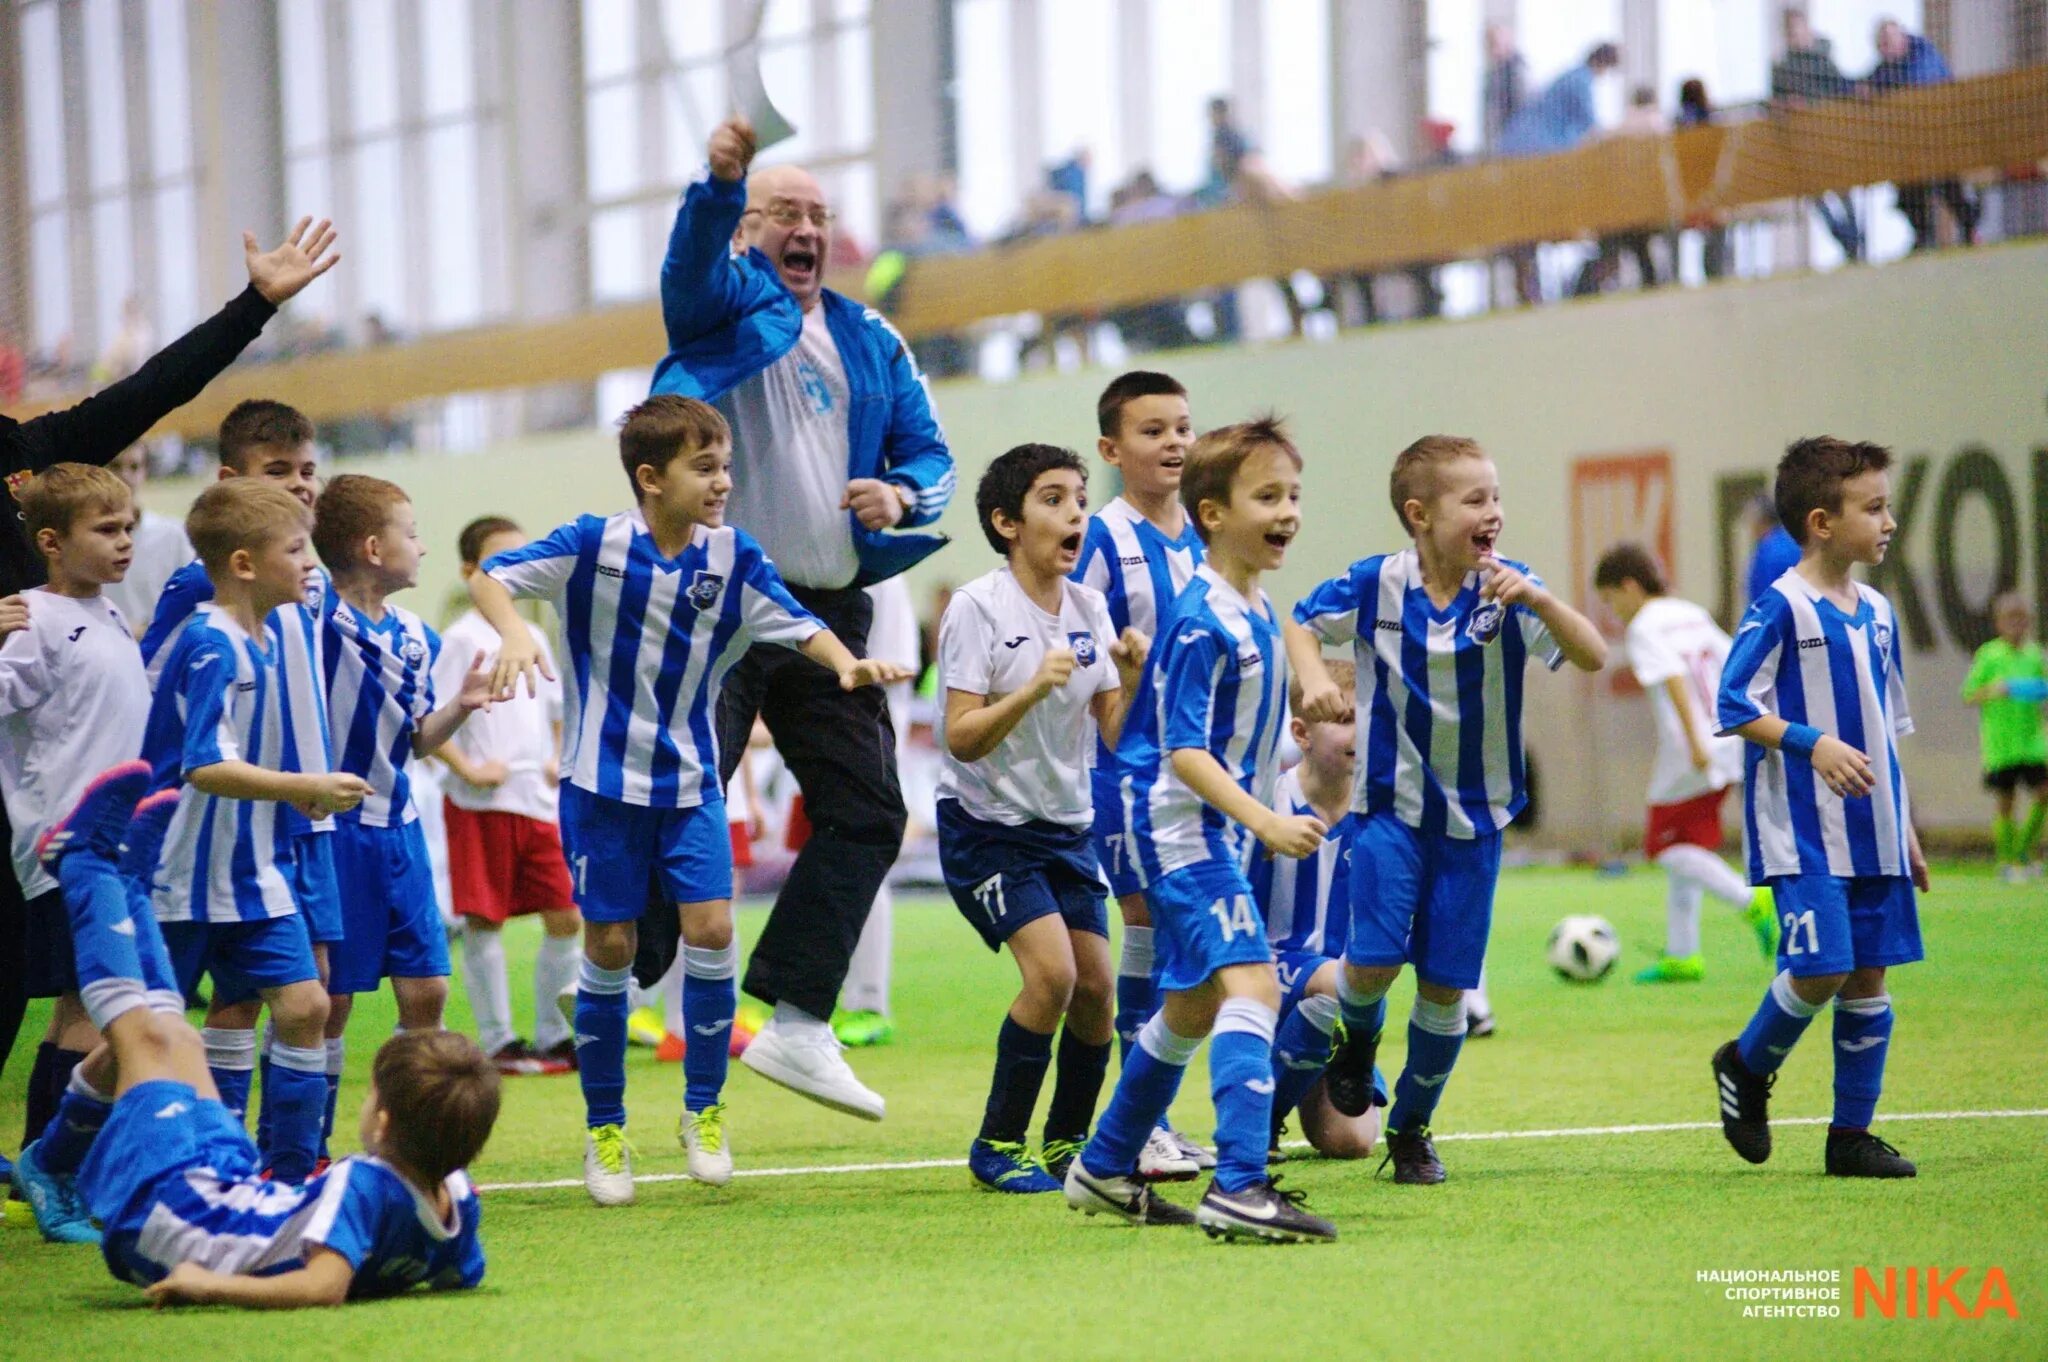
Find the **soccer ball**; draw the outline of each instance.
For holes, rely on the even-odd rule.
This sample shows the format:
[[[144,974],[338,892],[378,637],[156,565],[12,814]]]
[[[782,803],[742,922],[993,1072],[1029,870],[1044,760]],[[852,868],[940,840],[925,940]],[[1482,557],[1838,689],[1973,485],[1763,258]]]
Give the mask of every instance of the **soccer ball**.
[[[1575,915],[1564,918],[1550,933],[1547,946],[1547,959],[1559,976],[1570,982],[1596,982],[1609,974],[1618,958],[1620,949],[1618,939],[1612,925],[1603,918],[1591,915]]]

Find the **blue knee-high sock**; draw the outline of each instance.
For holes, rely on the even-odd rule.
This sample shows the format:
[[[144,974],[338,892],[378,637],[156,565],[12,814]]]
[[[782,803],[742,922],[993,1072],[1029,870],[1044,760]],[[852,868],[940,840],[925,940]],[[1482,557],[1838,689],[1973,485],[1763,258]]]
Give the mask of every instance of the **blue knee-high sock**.
[[[737,944],[732,942],[722,949],[683,946],[682,1012],[687,1034],[684,1058],[685,1093],[684,1104],[687,1110],[698,1113],[718,1103],[728,1073],[730,1032],[736,1009]]]
[[[332,1037],[324,1041],[326,1094],[319,1146],[319,1158],[329,1158],[329,1143],[334,1125],[342,1076],[345,1066],[346,1044],[344,1037]]]
[[[1326,1068],[1333,1050],[1333,1034],[1340,1012],[1336,998],[1312,994],[1304,999],[1280,1024],[1275,1035],[1272,1054],[1274,1086],[1272,1109],[1275,1124],[1296,1108]]]
[[[1864,1130],[1870,1125],[1882,1090],[1883,1074],[1895,1017],[1888,994],[1865,998],[1836,1000],[1833,1027],[1835,1049],[1833,1129]]]
[[[1158,1002],[1153,976],[1154,962],[1153,928],[1124,926],[1118,972],[1115,986],[1116,1008],[1113,1024],[1118,1040],[1120,1063],[1128,1064],[1139,1032],[1157,1010]]]
[[[223,1104],[239,1124],[245,1122],[251,1084],[257,1056],[257,1037],[253,1030],[206,1027],[200,1033],[205,1049],[206,1061]]]
[[[1790,972],[1779,972],[1759,1007],[1738,1040],[1738,1054],[1744,1066],[1760,1077],[1775,1073],[1823,1006],[1807,1003],[1793,990]]]
[[[586,1104],[586,1125],[591,1128],[625,1124],[624,1096],[628,1006],[627,985],[631,977],[631,968],[606,969],[585,958],[580,965],[574,1027],[579,1063],[579,1077]]]
[[[267,1080],[273,1090],[266,1093],[266,1104],[271,1111],[270,1144],[258,1146],[274,1179],[283,1182],[302,1182],[311,1176],[315,1165],[326,1092],[324,1047],[295,1047],[274,1039],[270,1047],[272,1063]]]
[[[1462,997],[1446,1004],[1433,1003],[1417,994],[1408,1029],[1409,1046],[1404,1068],[1396,1084],[1395,1099],[1387,1120],[1388,1130],[1408,1132],[1427,1127],[1462,1047],[1468,1025]]]
[[[1171,1031],[1157,1012],[1140,1030],[1122,1069],[1110,1101],[1097,1122],[1096,1130],[1085,1146],[1080,1158],[1090,1172],[1103,1177],[1127,1176],[1135,1171],[1138,1155],[1150,1133],[1164,1117],[1178,1091],[1186,1066],[1200,1046],[1202,1037],[1182,1037]]]
[[[1224,1192],[1236,1192],[1265,1181],[1272,1112],[1276,1087],[1272,1060],[1277,1013],[1261,1001],[1240,997],[1227,1000],[1220,1008],[1211,1043],[1210,1064],[1213,1099],[1217,1117],[1215,1185]]]
[[[1348,1034],[1355,1042],[1376,1044],[1383,1032],[1386,1019],[1386,987],[1370,993],[1354,989],[1340,970],[1338,985],[1338,1000],[1341,1016]]]
[[[127,1010],[147,1006],[148,983],[140,955],[139,933],[132,927],[129,902],[130,888],[104,856],[86,847],[63,856],[56,871],[64,897],[82,1003],[95,1024],[103,1029]]]
[[[44,1129],[38,1145],[38,1161],[46,1172],[64,1175],[76,1172],[111,1113],[112,1098],[92,1087],[84,1078],[81,1067],[74,1067],[54,1116]]]

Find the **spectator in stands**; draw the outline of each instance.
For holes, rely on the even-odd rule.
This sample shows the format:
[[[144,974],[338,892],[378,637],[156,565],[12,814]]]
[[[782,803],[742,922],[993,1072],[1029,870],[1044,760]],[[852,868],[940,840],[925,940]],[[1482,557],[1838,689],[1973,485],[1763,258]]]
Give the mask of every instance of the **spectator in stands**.
[[[1929,39],[1909,32],[1896,20],[1886,18],[1877,25],[1876,44],[1880,60],[1866,81],[1876,91],[1944,83],[1953,79],[1943,56]],[[1974,245],[1981,207],[1956,178],[1896,187],[1898,208],[1912,226],[1915,252],[1938,245],[1932,201],[1938,196],[1949,207],[1963,243]]]
[[[1582,269],[1570,292],[1576,297],[1598,292],[1619,278],[1621,260],[1624,254],[1632,255],[1637,262],[1641,289],[1653,289],[1660,283],[1651,244],[1657,233],[1645,228],[1609,234],[1601,238],[1597,253]],[[1657,137],[1668,131],[1668,126],[1658,106],[1654,90],[1647,86],[1640,86],[1632,90],[1629,107],[1613,131],[1615,137]]]
[[[1517,49],[1512,31],[1506,24],[1488,24],[1485,33],[1487,63],[1483,79],[1482,108],[1482,148],[1489,153],[1495,152],[1506,129],[1525,104],[1527,96],[1527,64]]]
[[[1236,126],[1230,101],[1218,95],[1208,102],[1208,113],[1211,125],[1211,144],[1208,182],[1205,195],[1218,203],[1227,197],[1237,180],[1244,161],[1254,150],[1253,144],[1245,133]]]
[[[1708,214],[1688,224],[1700,229],[1703,246],[1703,274],[1708,279],[1718,279],[1727,272],[1729,260],[1729,231],[1718,214]],[[1695,77],[1687,79],[1680,84],[1675,125],[1680,128],[1707,126],[1716,120],[1703,80]],[[1672,279],[1678,276],[1678,233],[1669,235]]]
[[[1092,153],[1085,147],[1079,147],[1066,159],[1048,168],[1046,172],[1046,185],[1049,190],[1067,195],[1074,201],[1076,222],[1084,226],[1089,225],[1088,204],[1088,179]]]
[[[1129,349],[1139,351],[1187,347],[1195,343],[1197,339],[1188,325],[1185,299],[1165,299],[1113,311],[1108,316]],[[1184,212],[1184,201],[1162,189],[1149,169],[1141,168],[1111,194],[1108,221],[1115,226],[1161,221]]]
[[[1793,9],[1783,15],[1785,50],[1771,72],[1771,97],[1780,107],[1797,108],[1810,103],[1843,99],[1853,95],[1854,85],[1840,70],[1832,57],[1830,40],[1816,35],[1805,12]],[[1864,257],[1865,243],[1849,193],[1823,193],[1813,201],[1818,217],[1850,261],[1860,261]]]
[[[1620,51],[1613,43],[1601,43],[1590,51],[1585,61],[1555,79],[1540,95],[1522,105],[1504,129],[1496,146],[1502,154],[1515,156],[1551,153],[1573,149],[1583,143],[1597,127],[1593,88],[1600,77],[1619,68]],[[1541,294],[1533,245],[1508,253],[1515,269],[1517,293],[1524,305],[1536,302]]]

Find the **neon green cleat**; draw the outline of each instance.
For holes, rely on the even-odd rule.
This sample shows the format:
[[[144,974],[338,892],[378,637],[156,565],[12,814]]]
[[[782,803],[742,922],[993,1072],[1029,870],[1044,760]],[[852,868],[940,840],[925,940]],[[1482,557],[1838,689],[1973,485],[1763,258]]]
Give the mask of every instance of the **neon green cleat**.
[[[628,1040],[630,1044],[646,1047],[658,1047],[667,1034],[663,1017],[660,1009],[650,1006],[643,1006],[629,1014],[627,1025]]]
[[[1702,955],[1677,956],[1661,953],[1657,961],[1634,976],[1637,983],[1700,982],[1704,977],[1704,960]]]
[[[1066,1173],[1083,1148],[1083,1141],[1062,1139],[1054,1139],[1045,1141],[1040,1153],[1040,1162],[1050,1176],[1064,1184]]]
[[[860,1048],[880,1046],[890,1043],[896,1034],[893,1022],[883,1013],[867,1010],[852,1011],[840,1010],[834,1013],[831,1024],[834,1033],[841,1045],[847,1048]]]
[[[1753,890],[1751,903],[1743,912],[1743,918],[1754,931],[1763,957],[1768,961],[1775,961],[1778,952],[1780,929],[1773,892],[1768,886],[1759,886]]]

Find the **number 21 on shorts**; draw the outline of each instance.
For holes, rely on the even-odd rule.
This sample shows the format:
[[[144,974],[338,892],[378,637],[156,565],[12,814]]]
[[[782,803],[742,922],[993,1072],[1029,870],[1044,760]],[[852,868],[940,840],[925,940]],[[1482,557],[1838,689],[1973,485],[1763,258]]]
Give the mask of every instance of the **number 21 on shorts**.
[[[1809,909],[1800,913],[1786,912],[1783,916],[1783,950],[1787,957],[1814,953],[1818,951],[1816,925],[1813,911]],[[1799,931],[1803,926],[1805,934],[1804,945],[1800,940]]]

